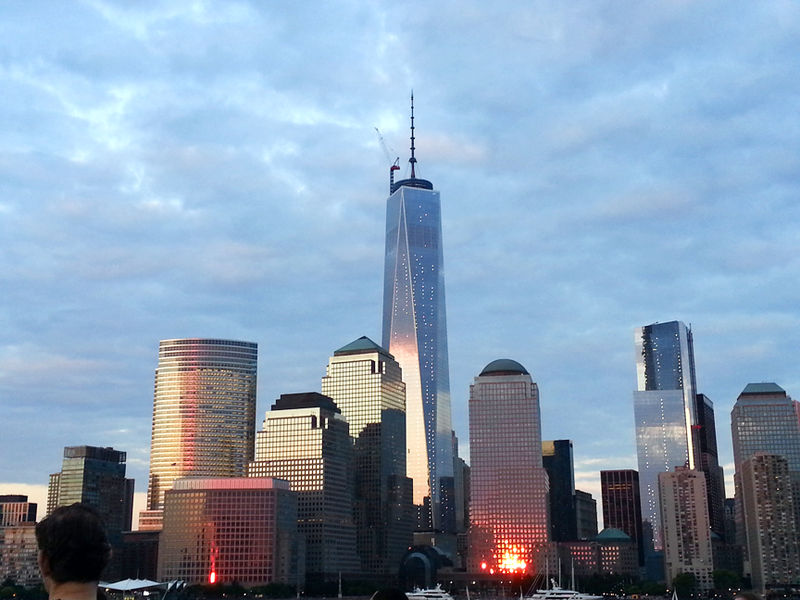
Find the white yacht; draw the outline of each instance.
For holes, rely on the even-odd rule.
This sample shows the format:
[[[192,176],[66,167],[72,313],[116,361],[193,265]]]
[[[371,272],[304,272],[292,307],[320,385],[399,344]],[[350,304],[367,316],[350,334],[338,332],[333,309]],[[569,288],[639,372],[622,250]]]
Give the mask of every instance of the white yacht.
[[[441,588],[441,584],[437,584],[436,588],[425,589],[423,590],[418,588],[411,592],[406,593],[408,600],[454,600],[452,596],[446,591]]]
[[[553,581],[551,589],[543,589],[537,590],[532,594],[523,597],[523,600],[603,600],[603,596],[597,596],[586,594],[573,590],[564,589],[560,587]]]

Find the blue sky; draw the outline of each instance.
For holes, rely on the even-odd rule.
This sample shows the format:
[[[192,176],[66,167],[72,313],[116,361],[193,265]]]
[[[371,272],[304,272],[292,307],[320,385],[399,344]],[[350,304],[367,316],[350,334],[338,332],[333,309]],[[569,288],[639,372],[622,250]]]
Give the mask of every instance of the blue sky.
[[[633,327],[657,321],[684,320],[694,331],[698,386],[715,404],[722,460],[731,479],[730,408],[747,382],[772,380],[799,397],[798,336],[800,181],[800,5],[793,2],[515,2],[494,5],[469,0],[425,3],[100,2],[5,2],[0,9],[0,394],[4,417],[0,488],[41,494],[66,445],[110,445],[128,452],[129,472],[144,493],[147,473],[153,381],[160,338],[223,337],[259,343],[259,417],[280,393],[318,390],[331,351],[364,334],[380,341],[384,215],[389,165],[373,128],[378,126],[405,169],[408,155],[408,94],[415,90],[418,172],[441,190],[454,425],[466,451],[468,385],[485,364],[500,356],[525,364],[540,387],[543,437],[574,440],[578,487],[598,494],[600,468],[636,468],[631,391],[635,388]]]

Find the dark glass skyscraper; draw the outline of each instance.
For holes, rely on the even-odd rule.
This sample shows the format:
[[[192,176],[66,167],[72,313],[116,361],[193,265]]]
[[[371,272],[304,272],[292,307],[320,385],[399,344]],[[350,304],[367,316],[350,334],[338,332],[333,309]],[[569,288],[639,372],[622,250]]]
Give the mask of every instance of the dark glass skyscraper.
[[[549,495],[551,534],[551,540],[558,542],[577,540],[577,515],[576,511],[573,454],[572,440],[547,440],[542,442],[543,466],[548,473],[550,490]]]
[[[64,448],[62,470],[56,477],[51,476],[51,487],[48,491],[48,513],[59,506],[66,506],[79,502],[90,505],[99,513],[106,527],[109,541],[116,554],[105,571],[106,576],[117,577],[120,566],[118,560],[121,555],[122,532],[131,530],[134,484],[134,480],[126,478],[126,453],[109,447],[77,446]]]
[[[413,501],[419,507],[424,507],[418,528],[440,528],[455,519],[441,517],[454,514],[453,506],[442,506],[443,498],[453,498],[453,461],[451,435],[451,420],[440,197],[430,181],[415,177],[413,96],[412,95],[411,140],[411,178],[396,182],[387,203],[382,345],[393,355],[401,366],[406,387],[407,474],[413,481]]]
[[[680,321],[647,325],[636,329],[635,334],[637,378],[637,389],[634,393],[634,407],[637,449],[643,520],[652,531],[655,550],[662,550],[660,518],[658,473],[671,471],[677,466],[695,469],[699,463],[697,438],[696,389],[692,332]]]
[[[698,421],[699,464],[697,468],[705,473],[709,516],[711,531],[724,538],[725,531],[724,518],[724,504],[725,496],[723,467],[719,466],[714,411],[712,400],[703,394],[696,394],[696,406]],[[734,540],[725,540],[732,544]]]
[[[633,539],[637,545],[638,560],[640,565],[644,565],[642,525],[639,480],[638,472],[634,470],[600,470],[603,518],[604,527],[610,527],[620,529]]]

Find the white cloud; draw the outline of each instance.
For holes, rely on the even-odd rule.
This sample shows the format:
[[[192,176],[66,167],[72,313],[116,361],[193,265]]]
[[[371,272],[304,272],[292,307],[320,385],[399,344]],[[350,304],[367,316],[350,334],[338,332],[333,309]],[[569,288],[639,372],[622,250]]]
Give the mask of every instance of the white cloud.
[[[146,451],[157,339],[186,335],[209,335],[261,342],[260,406],[288,390],[317,389],[330,350],[364,333],[379,339],[386,165],[373,128],[379,127],[406,169],[409,90],[416,90],[420,171],[442,191],[451,375],[455,428],[467,448],[466,399],[471,378],[490,360],[505,355],[526,364],[541,387],[543,428],[549,437],[574,439],[577,467],[589,480],[601,468],[633,467],[631,328],[655,320],[680,319],[694,324],[699,383],[715,402],[722,460],[731,459],[727,410],[748,380],[774,379],[799,396],[792,340],[797,338],[798,161],[784,150],[800,146],[796,114],[799,8],[791,3],[666,3],[655,6],[545,3],[536,7],[496,8],[480,2],[417,4],[402,12],[360,4],[281,7],[245,2],[118,5],[91,1],[69,10],[16,5],[3,15],[0,73],[3,140],[0,144],[0,326],[0,397],[57,417],[62,426],[45,441],[29,435],[30,414],[12,413],[6,444],[21,450],[0,466],[0,480],[40,482],[56,466],[62,447],[92,436],[85,423],[122,436],[136,479],[146,482]],[[96,424],[75,406],[105,407]],[[12,468],[21,458],[29,464],[23,479]]]

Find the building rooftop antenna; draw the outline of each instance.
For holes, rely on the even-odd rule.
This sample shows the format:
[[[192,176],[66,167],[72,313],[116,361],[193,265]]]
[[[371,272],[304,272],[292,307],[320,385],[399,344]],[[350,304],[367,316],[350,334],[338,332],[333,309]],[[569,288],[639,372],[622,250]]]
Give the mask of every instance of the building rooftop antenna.
[[[414,102],[413,89],[411,95],[411,146],[410,148],[411,152],[411,156],[409,162],[411,165],[411,179],[415,179],[415,164],[417,161],[414,154],[415,150],[414,121]]]

